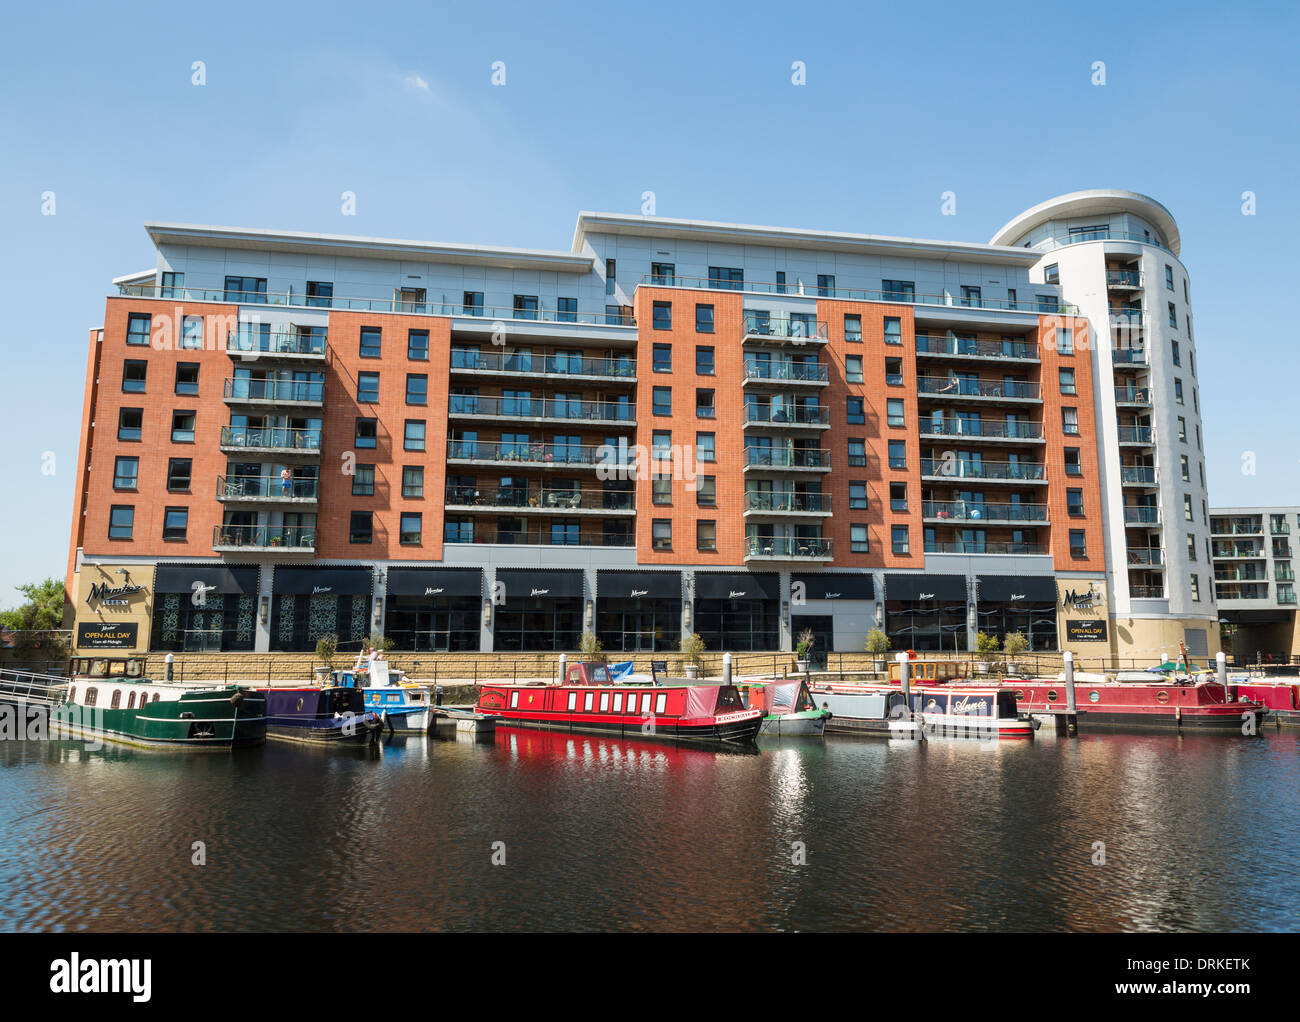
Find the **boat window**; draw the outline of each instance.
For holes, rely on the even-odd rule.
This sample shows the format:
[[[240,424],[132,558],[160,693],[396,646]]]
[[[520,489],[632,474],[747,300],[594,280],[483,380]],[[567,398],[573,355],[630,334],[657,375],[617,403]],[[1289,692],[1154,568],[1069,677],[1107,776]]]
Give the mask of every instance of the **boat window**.
[[[141,660],[133,660],[126,663],[126,675],[130,677],[143,677],[144,670],[144,662]]]
[[[87,689],[85,700],[85,705],[90,706],[95,706],[97,702],[97,687],[92,686]]]
[[[599,708],[600,712],[604,713],[608,711],[609,703],[609,693],[601,693]]]
[[[621,713],[623,705],[623,693],[619,692],[614,694],[613,699],[613,713]]]
[[[304,701],[301,696],[297,701],[296,706],[296,710],[299,711],[303,710]]]
[[[133,691],[128,694],[128,698],[127,709],[133,709],[135,706],[136,693]]]
[[[160,693],[155,692],[152,697],[152,701],[155,702],[159,701],[160,697]]]
[[[108,673],[108,661],[103,658],[92,661],[90,673],[94,677],[105,677]]]
[[[72,685],[69,689],[68,700],[70,702],[75,702],[76,698],[76,687]]]
[[[591,711],[594,700],[594,693],[590,692],[585,693],[584,706],[584,711]]]
[[[642,715],[647,717],[650,715],[651,699],[651,694],[648,692],[642,693],[641,700],[641,706],[640,711]]]
[[[999,692],[997,701],[998,717],[1004,719],[1015,719],[1017,715],[1017,704],[1014,694],[1010,692]]]
[[[115,689],[112,696],[111,701],[110,708],[115,709],[120,708],[121,698],[121,690]]]
[[[656,714],[662,714],[665,712],[666,704],[666,694],[661,693],[657,696],[655,704],[655,710]]]
[[[568,698],[567,709],[571,711],[576,709],[577,703],[577,692],[568,692]]]
[[[519,694],[518,689],[511,692],[510,704],[511,708],[517,708],[518,704]]]

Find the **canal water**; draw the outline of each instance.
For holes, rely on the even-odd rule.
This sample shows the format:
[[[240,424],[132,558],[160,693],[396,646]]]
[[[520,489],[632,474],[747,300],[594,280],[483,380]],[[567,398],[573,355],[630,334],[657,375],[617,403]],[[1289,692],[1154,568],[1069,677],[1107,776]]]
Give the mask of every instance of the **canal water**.
[[[975,742],[890,743],[862,739],[764,740],[758,752],[732,752],[504,729],[490,740],[404,738],[373,751],[306,750],[275,744],[231,754],[175,755],[59,743],[0,742],[0,929],[213,931],[340,930],[594,930],[1195,931],[1300,930],[1300,735],[1275,731],[1254,739],[1111,735],[986,745]]]

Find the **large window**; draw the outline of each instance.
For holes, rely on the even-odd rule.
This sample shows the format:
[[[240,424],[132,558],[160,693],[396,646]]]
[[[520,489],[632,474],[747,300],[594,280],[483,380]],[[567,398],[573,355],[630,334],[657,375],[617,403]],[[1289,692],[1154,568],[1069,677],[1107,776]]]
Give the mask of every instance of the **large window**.
[[[426,424],[425,420],[415,420],[407,419],[404,425],[404,450],[413,451],[425,451],[425,430]]]
[[[115,468],[113,486],[114,490],[136,490],[138,481],[138,468],[139,458],[118,456],[115,460]]]
[[[350,515],[349,536],[349,542],[355,544],[367,544],[372,542],[373,536],[373,511],[352,511]]]
[[[358,372],[357,377],[357,403],[362,404],[373,404],[379,402],[379,385],[380,377],[378,372]]]
[[[737,290],[743,290],[744,273],[742,268],[710,266],[708,270],[709,280],[709,286],[716,289]]]
[[[143,410],[139,408],[124,408],[119,409],[118,439],[122,441],[140,441],[142,437]]]
[[[167,488],[169,492],[189,492],[191,486],[192,470],[192,459],[186,458],[171,458],[168,463]]]
[[[382,330],[378,327],[361,327],[360,332],[360,340],[359,353],[360,357],[377,359],[381,357],[382,347]]]
[[[406,381],[406,404],[411,405],[427,405],[428,376],[424,374],[407,374]]]
[[[714,306],[711,304],[696,304],[695,309],[695,317],[696,321],[695,326],[696,331],[702,333],[714,333]]]
[[[134,506],[113,505],[110,509],[110,518],[108,535],[110,539],[123,540],[131,540],[133,534]]]
[[[230,302],[251,303],[267,303],[267,279],[242,276],[236,276],[226,275],[225,280],[225,300]]]
[[[429,332],[425,330],[409,330],[408,335],[408,360],[427,361],[429,357]]]
[[[128,316],[128,323],[126,339],[126,344],[132,346],[149,346],[151,333],[151,315],[133,313]]]
[[[424,470],[422,466],[404,466],[402,472],[402,498],[423,498],[423,492]]]
[[[184,541],[187,535],[188,509],[183,507],[166,507],[165,512],[162,538],[166,541]]]
[[[354,441],[355,447],[359,449],[374,449],[377,445],[377,418],[357,417]]]
[[[147,368],[147,362],[143,360],[125,360],[123,364],[122,391],[126,393],[142,393],[146,392]]]
[[[422,541],[422,514],[417,512],[403,512],[400,516],[400,526],[399,539],[401,545],[420,545]]]

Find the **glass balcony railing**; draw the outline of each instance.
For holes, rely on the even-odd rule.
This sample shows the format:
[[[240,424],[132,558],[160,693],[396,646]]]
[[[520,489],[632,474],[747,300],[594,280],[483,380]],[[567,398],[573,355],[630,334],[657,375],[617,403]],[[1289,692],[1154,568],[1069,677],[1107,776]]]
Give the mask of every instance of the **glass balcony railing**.
[[[1012,421],[1008,422],[958,418],[938,420],[924,417],[919,424],[920,435],[1001,439],[1014,439],[1037,440],[1043,437],[1042,423]]]
[[[1294,570],[1290,569],[1276,568],[1274,578],[1277,581],[1294,581],[1296,577]]]
[[[1146,349],[1125,347],[1112,349],[1112,362],[1117,365],[1146,365],[1148,361]]]
[[[793,316],[774,316],[764,312],[751,310],[744,313],[743,331],[746,336],[798,340],[827,340],[829,335],[827,322]]]
[[[633,381],[636,376],[636,366],[633,358],[586,357],[574,354],[547,354],[524,352],[488,352],[453,348],[450,353],[450,369],[455,370],[476,370],[525,375],[585,376]]]
[[[569,421],[590,421],[613,422],[632,424],[636,422],[636,408],[630,403],[623,403],[556,398],[504,397],[453,394],[448,397],[448,414],[455,416],[491,416],[511,418],[536,418]]]
[[[1159,566],[1163,564],[1161,548],[1129,548],[1126,553],[1127,564],[1131,566]]]
[[[1073,232],[1067,235],[1057,235],[1034,247],[1050,249],[1081,243],[1103,240],[1132,241],[1153,246],[1166,251],[1171,251],[1160,240],[1152,236],[1101,229],[1102,230]]]
[[[1131,585],[1129,588],[1130,597],[1136,599],[1164,599],[1166,594],[1163,586],[1137,585]]]
[[[536,528],[510,529],[487,527],[468,527],[454,523],[447,523],[444,534],[444,543],[475,543],[495,545],[524,545],[590,547],[635,547],[635,540],[630,530],[597,534],[585,534],[565,526],[540,526]]]
[[[1211,518],[1211,535],[1263,535],[1263,527],[1259,520],[1241,519],[1231,521]]]
[[[1037,383],[1016,381],[931,377],[917,377],[917,388],[919,393],[935,396],[960,398],[967,397],[1029,399],[1039,399],[1040,389]]]
[[[321,430],[238,426],[222,426],[219,444],[224,447],[286,451],[318,452],[321,444]]]
[[[972,479],[1025,481],[1036,481],[1045,479],[1045,465],[1016,462],[972,462],[957,458],[950,460],[921,459],[921,472],[923,476],[943,477],[957,479],[967,478]]]
[[[242,548],[304,550],[314,550],[316,543],[316,527],[305,527],[234,525],[216,525],[213,530],[213,548]]]
[[[1151,426],[1123,426],[1118,426],[1118,442],[1123,443],[1130,443],[1151,444],[1153,435]]]
[[[324,380],[303,381],[293,380],[235,378],[224,380],[224,398],[228,400],[244,400],[271,403],[322,403]]]
[[[1123,510],[1125,524],[1158,524],[1160,519],[1158,507],[1134,506],[1127,506]]]
[[[771,493],[750,491],[746,493],[745,509],[751,511],[784,513],[807,512],[823,512],[827,513],[831,511],[831,498],[830,494],[812,493]]]
[[[629,511],[635,508],[634,492],[570,487],[552,488],[546,487],[536,488],[505,486],[489,490],[460,486],[448,486],[445,493],[446,506],[521,509],[562,512],[577,510]]]
[[[746,557],[753,558],[766,557],[796,559],[827,559],[832,557],[832,540],[821,538],[804,538],[751,536],[746,538]]]
[[[1106,270],[1106,282],[1109,287],[1126,288],[1139,288],[1143,285],[1140,271],[1122,270]]]
[[[327,336],[325,329],[315,330],[262,332],[242,330],[229,332],[227,340],[227,351],[233,354],[262,354],[325,355]]]
[[[747,359],[744,364],[744,376],[748,379],[785,382],[829,382],[828,366],[817,363],[802,363],[772,362],[760,360]]]
[[[1212,547],[1212,558],[1230,558],[1265,559],[1264,550],[1248,545],[1215,544]]]
[[[1130,388],[1118,387],[1114,389],[1116,403],[1144,405],[1149,406],[1151,402],[1151,393],[1149,388]]]
[[[1155,467],[1137,466],[1121,466],[1121,483],[1126,484],[1154,485],[1156,481],[1156,471]]]
[[[805,406],[785,405],[778,407],[771,407],[747,402],[744,408],[744,423],[804,425],[829,425],[829,408],[821,406]]]
[[[956,500],[952,501],[922,501],[922,517],[929,519],[946,519],[970,521],[1048,522],[1048,506],[1044,504],[1018,503],[998,503],[983,501]]]
[[[539,465],[630,467],[637,463],[632,450],[612,445],[578,445],[518,442],[496,442],[452,440],[447,445],[447,459],[461,461],[519,463]]]
[[[993,541],[929,541],[924,544],[924,552],[929,553],[1018,555],[1045,555],[1050,552],[1044,545],[1033,543],[1024,543]]]
[[[764,449],[747,447],[744,451],[743,462],[744,467],[775,468],[803,468],[830,469],[830,456],[829,451],[818,449],[794,450],[783,448]]]
[[[989,357],[1039,360],[1037,345],[1013,340],[992,340],[962,337],[933,337],[919,334],[916,338],[916,352],[922,354]]]
[[[318,480],[314,478],[292,478],[286,481],[278,477],[260,476],[218,476],[216,494],[219,499],[257,499],[316,500],[318,496]]]

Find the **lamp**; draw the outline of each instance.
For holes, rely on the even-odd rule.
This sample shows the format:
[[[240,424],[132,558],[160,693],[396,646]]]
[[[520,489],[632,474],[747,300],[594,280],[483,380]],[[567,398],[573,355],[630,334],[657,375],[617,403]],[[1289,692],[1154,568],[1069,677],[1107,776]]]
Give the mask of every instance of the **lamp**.
[[[685,602],[683,608],[683,621],[685,629],[688,631],[692,628],[692,610],[693,604],[690,602]]]
[[[262,596],[260,601],[259,616],[261,624],[266,624],[269,616],[270,596]]]
[[[485,599],[483,604],[482,621],[484,627],[490,627],[492,622],[492,603],[490,599]]]
[[[382,623],[383,613],[383,602],[382,598],[375,598],[373,617],[374,625],[378,628]]]
[[[587,628],[591,629],[594,619],[594,600],[587,600],[585,607],[585,623]]]

